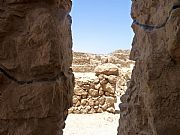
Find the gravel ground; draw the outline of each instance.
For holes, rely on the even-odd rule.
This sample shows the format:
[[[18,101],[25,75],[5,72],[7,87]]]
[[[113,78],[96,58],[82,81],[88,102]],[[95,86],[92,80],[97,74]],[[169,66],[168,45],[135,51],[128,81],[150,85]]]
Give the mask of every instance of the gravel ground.
[[[64,130],[64,135],[117,135],[117,131],[118,123],[120,115],[118,114],[102,113],[98,113],[100,114],[69,114],[67,119],[66,122],[66,126]]]

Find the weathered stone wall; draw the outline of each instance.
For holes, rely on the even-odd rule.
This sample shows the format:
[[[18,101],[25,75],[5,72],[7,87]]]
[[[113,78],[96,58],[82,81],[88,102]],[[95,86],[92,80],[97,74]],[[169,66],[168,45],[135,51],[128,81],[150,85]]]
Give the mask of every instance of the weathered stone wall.
[[[100,54],[94,54],[79,52],[73,52],[73,59],[72,68],[74,73],[84,73],[84,77],[88,76],[89,73],[93,73],[97,72],[94,70],[99,67],[102,70],[108,70],[106,71],[107,73],[111,66],[112,65],[117,66],[119,71],[118,74],[116,84],[116,91],[118,96],[122,95],[127,88],[127,81],[129,81],[131,76],[132,70],[134,66],[134,61],[130,60],[129,59],[130,51],[128,50],[117,50],[112,53],[104,55]],[[78,79],[79,78],[75,79],[78,80]]]
[[[116,50],[115,52],[108,54],[105,55],[101,54],[94,54],[79,52],[73,52],[73,59],[72,68],[74,72],[94,72],[94,70],[98,65],[106,63],[110,63],[114,64],[120,68],[131,68],[131,66],[134,66],[134,61],[129,60],[130,51],[128,50]]]
[[[73,100],[73,107],[69,109],[69,113],[74,113],[78,114],[83,113],[97,113],[106,112],[115,113],[116,110],[119,111],[119,106],[118,108],[119,100],[120,96],[124,93],[127,88],[127,83],[130,79],[131,74],[133,66],[134,66],[134,62],[129,60],[129,57],[130,51],[126,50],[119,50],[107,55],[92,54],[79,52],[73,52],[73,62],[72,66],[75,76],[75,84]]]
[[[71,18],[69,14],[71,7],[71,0],[1,0],[0,3],[0,135],[62,135],[62,130],[67,114],[67,109],[71,106],[71,102],[73,85],[73,75],[70,69],[72,61],[72,51],[71,28],[70,30],[71,22]]]
[[[86,114],[97,113],[101,113],[106,111],[111,113],[115,113],[115,108],[114,104],[116,101],[116,84],[118,72],[118,67],[114,65],[112,68],[112,66],[110,67],[106,67],[106,69],[108,68],[108,75],[107,72],[102,72],[101,68],[96,68],[95,72],[96,72],[96,76],[95,73],[73,73],[75,74],[75,84],[73,100],[73,107],[69,109],[69,113],[74,113],[78,114],[82,113]]]
[[[135,33],[135,35],[132,46],[131,55],[132,60],[136,61],[134,69],[132,75],[131,81],[127,91],[121,98],[122,103],[120,106],[121,112],[120,125],[118,131],[120,135],[136,135],[134,134],[143,135],[180,135],[180,84],[179,86],[180,78],[180,0],[132,0],[132,17],[134,20],[132,27]]]

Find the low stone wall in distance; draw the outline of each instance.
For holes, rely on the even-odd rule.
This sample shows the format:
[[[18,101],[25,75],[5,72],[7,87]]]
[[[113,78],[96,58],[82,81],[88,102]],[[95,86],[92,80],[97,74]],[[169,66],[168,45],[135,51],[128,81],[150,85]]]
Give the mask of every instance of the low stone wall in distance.
[[[75,84],[73,100],[73,107],[69,109],[69,113],[82,114],[86,114],[99,113],[106,112],[115,113],[115,103],[117,102],[117,98],[121,98],[118,96],[122,95],[118,91],[118,86],[117,82],[118,83],[126,84],[126,76],[120,75],[119,68],[115,65],[110,63],[106,63],[98,66],[95,69],[93,74],[92,72],[86,73],[74,73],[75,77]]]
[[[132,69],[134,65],[133,61],[129,60],[129,53],[131,53],[127,50],[118,50],[106,55],[94,54],[85,53],[79,52],[73,52],[73,62],[72,67],[75,77],[75,86],[73,100],[73,104],[72,108],[69,109],[69,113],[81,114],[82,113],[86,114],[106,112],[114,113],[119,110],[120,97],[124,94],[127,88],[127,82],[130,80],[131,74]]]
[[[115,90],[115,86],[114,82],[112,82],[110,83],[109,79],[114,78],[116,78],[116,76],[109,76],[102,74],[98,76],[96,76],[92,73],[90,73],[88,77],[86,73],[86,77],[80,77],[80,74],[83,75],[83,73],[79,73],[79,77],[81,78],[76,78],[76,85],[74,90],[73,103],[73,107],[69,109],[69,113],[77,113],[75,114],[83,113],[85,114],[90,113],[88,114],[95,113],[100,113],[105,111],[113,113],[115,113],[115,108],[114,104],[116,101]]]

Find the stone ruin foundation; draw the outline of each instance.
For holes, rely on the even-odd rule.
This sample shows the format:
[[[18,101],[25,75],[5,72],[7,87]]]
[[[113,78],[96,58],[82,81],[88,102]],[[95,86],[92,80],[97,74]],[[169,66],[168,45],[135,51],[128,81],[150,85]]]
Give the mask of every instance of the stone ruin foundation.
[[[105,55],[76,52],[73,53],[73,61],[72,68],[74,72],[75,78],[75,84],[73,100],[73,107],[69,109],[69,113],[82,114],[87,114],[107,112],[112,113],[119,112],[119,109],[118,104],[120,103],[118,100],[124,93],[127,88],[127,83],[130,79],[132,69],[134,65],[134,62],[129,60],[129,56],[130,52],[127,50],[118,50],[110,54]]]

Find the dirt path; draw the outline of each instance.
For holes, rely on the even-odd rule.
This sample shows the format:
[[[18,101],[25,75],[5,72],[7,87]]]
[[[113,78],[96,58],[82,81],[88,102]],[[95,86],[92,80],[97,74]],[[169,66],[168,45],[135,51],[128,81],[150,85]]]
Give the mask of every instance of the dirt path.
[[[67,119],[66,122],[66,127],[64,130],[64,135],[117,135],[118,120],[119,120],[120,115],[118,114],[102,113],[98,114],[70,114]]]

